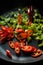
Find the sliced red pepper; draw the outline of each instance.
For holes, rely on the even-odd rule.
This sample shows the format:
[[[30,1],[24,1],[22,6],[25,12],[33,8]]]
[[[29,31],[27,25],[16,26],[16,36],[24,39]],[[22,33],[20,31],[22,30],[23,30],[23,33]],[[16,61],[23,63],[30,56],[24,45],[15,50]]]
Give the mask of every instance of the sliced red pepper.
[[[20,13],[18,16],[18,24],[21,24],[22,22],[22,15]]]
[[[13,29],[14,28],[10,27],[5,30],[9,33],[13,33]]]
[[[41,55],[42,55],[42,50],[37,50],[36,52],[32,53],[32,57],[36,58],[37,57]]]
[[[6,28],[8,27],[2,26],[2,30],[0,32],[1,40],[5,41],[6,39],[9,40],[13,38],[14,38],[13,31],[12,27]]]
[[[36,52],[37,51],[36,47],[32,46],[33,48],[33,52]]]
[[[19,54],[20,52],[20,46],[19,42],[15,42],[15,50],[16,54]]]
[[[21,47],[25,45],[26,44],[22,41],[20,41],[20,45]]]
[[[13,33],[13,28],[11,27],[8,28],[4,26],[1,27],[3,31],[5,31],[9,33]]]
[[[15,51],[17,55],[18,54],[20,53],[20,48],[19,47],[15,47]]]
[[[15,48],[18,47],[20,48],[20,46],[19,42],[15,42]]]
[[[27,30],[26,32],[28,35],[29,38],[33,33],[33,30]]]
[[[15,42],[11,41],[9,41],[9,46],[14,49],[15,47]]]
[[[0,36],[3,32],[2,29],[1,31],[0,29]]]
[[[6,37],[10,38],[14,38],[14,35],[10,34],[8,34],[10,35]]]
[[[1,26],[2,30],[5,31],[6,31],[7,27],[3,26]]]
[[[28,30],[25,32],[29,33],[33,33],[33,30]]]
[[[33,49],[32,46],[23,46],[21,49],[25,52],[32,52]]]
[[[12,58],[12,55],[10,51],[8,50],[6,50],[6,53],[9,58]]]
[[[0,37],[5,37],[9,34],[5,33],[0,35],[2,36]]]
[[[28,34],[24,32],[25,33],[20,33],[18,36],[18,37],[23,38],[27,38],[28,36]]]
[[[22,29],[16,29],[17,34],[18,33],[21,33],[25,31]]]
[[[7,38],[7,33],[3,33],[5,34],[1,34],[1,37],[0,39],[3,43]]]

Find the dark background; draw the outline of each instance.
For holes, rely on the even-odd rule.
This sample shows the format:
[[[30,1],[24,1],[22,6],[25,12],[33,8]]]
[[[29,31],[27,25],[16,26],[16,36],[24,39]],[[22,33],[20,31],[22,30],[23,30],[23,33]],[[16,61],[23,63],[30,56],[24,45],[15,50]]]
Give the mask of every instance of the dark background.
[[[38,8],[41,13],[43,14],[43,0],[0,0],[0,14],[4,13],[4,12],[9,10],[10,9],[17,7],[20,7],[23,6],[21,7],[26,6],[32,5],[37,8]]]
[[[27,6],[32,5],[36,8],[38,8],[41,14],[43,15],[43,0],[0,0],[0,14],[6,13],[5,12],[17,7],[23,7]],[[8,63],[6,64],[13,64],[11,63],[6,61],[6,63],[4,60],[0,59],[0,64],[4,63],[4,64]],[[43,60],[33,63],[30,64],[39,64],[43,65]]]

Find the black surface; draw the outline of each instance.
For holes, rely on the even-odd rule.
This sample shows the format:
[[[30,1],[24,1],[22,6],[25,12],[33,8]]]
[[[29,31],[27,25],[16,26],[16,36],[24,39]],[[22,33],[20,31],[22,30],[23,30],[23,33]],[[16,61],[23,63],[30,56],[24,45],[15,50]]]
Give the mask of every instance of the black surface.
[[[27,6],[32,5],[35,7],[39,9],[40,12],[43,16],[43,11],[42,13],[43,9],[43,5],[42,7],[43,3],[42,0],[14,0],[16,1],[12,0],[7,1],[9,0],[4,1],[6,0],[0,0],[0,14],[6,13],[5,12],[10,10],[11,9],[18,7],[23,7]],[[5,61],[2,61],[1,59],[1,61],[5,63]],[[39,60],[37,63],[40,62]],[[10,63],[9,61],[8,63]],[[42,61],[43,61],[43,60],[42,59]]]
[[[40,10],[40,11],[43,15],[43,0],[0,0],[0,14],[4,13],[5,11],[9,11],[8,10],[16,7],[20,7],[32,5]]]
[[[7,63],[8,64],[12,64],[15,65],[13,64],[17,65],[15,64],[19,65],[16,63],[13,63],[5,61],[1,59],[0,60],[0,64],[4,64],[3,65]],[[38,64],[39,65],[43,65],[43,60],[40,61],[32,63],[26,63],[32,65],[33,64],[34,65]],[[26,64],[18,64],[20,65],[24,65]]]

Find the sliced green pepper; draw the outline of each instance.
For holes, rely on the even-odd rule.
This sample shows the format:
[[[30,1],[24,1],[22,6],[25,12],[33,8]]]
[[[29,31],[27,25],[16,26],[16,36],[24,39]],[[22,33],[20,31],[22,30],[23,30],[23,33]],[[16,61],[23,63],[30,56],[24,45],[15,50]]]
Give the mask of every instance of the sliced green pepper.
[[[3,21],[0,21],[0,25],[5,25],[7,24]]]

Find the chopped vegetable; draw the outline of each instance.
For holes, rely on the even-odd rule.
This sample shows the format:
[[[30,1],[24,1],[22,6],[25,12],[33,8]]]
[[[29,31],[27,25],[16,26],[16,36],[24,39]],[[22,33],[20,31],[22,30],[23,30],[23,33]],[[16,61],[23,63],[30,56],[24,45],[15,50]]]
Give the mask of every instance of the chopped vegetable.
[[[15,47],[15,42],[11,41],[9,41],[9,46],[14,49]]]
[[[12,58],[12,55],[10,51],[8,50],[6,50],[6,53],[9,58]]]
[[[25,31],[22,29],[16,29],[17,34],[18,33],[21,33]]]
[[[31,42],[31,40],[33,40],[33,39],[37,41],[41,41],[41,43],[40,42],[38,42],[39,44],[38,45],[39,47],[43,46],[43,18],[37,9],[33,9],[33,7],[31,6],[29,8],[18,9],[18,10],[12,11],[5,15],[0,16],[0,40],[2,43],[6,41],[8,41],[8,44],[9,44],[10,48],[12,48],[15,51],[16,54],[20,54],[20,51],[26,52],[27,53],[29,52],[29,53],[32,53],[32,57],[36,58],[36,57],[40,56],[42,54],[42,51],[37,49],[36,47],[29,45],[29,43]],[[10,58],[12,58],[12,55],[11,52],[9,50],[6,50],[6,53]],[[16,38],[18,41],[14,41],[13,38]],[[12,40],[12,41],[11,41]],[[29,43],[28,42],[29,42]]]
[[[23,46],[22,49],[24,52],[32,52],[33,49],[32,46]]]
[[[17,47],[15,49],[16,54],[20,54],[20,49],[21,48]]]
[[[0,21],[0,27],[1,25],[5,25],[7,24],[3,21]]]
[[[2,31],[1,29],[0,32],[0,37],[1,35],[0,39],[2,42],[6,40],[10,40],[10,39],[14,38],[13,31],[12,27],[9,27],[9,28],[5,26],[1,26]]]
[[[21,24],[22,22],[22,15],[20,13],[18,16],[18,24]]]
[[[37,50],[37,48],[33,46],[32,45],[33,51],[34,52],[38,51]]]
[[[42,50],[38,50],[32,54],[32,57],[36,58],[37,57],[41,55],[42,55]]]

